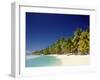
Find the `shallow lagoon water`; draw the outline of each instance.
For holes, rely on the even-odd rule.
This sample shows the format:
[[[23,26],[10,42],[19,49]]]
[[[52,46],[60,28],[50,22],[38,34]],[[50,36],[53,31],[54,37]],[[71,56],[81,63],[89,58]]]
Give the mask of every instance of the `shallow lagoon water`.
[[[28,58],[26,58],[26,67],[36,67],[49,66],[57,66],[61,65],[61,63],[60,59],[59,59],[55,56],[41,55],[40,56]]]

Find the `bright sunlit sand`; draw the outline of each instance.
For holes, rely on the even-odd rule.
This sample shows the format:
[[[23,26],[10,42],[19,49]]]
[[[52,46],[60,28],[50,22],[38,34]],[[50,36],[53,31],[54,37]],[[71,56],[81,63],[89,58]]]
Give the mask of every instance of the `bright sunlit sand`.
[[[26,63],[27,67],[32,67],[36,66],[34,67],[39,66],[70,66],[73,65],[71,66],[77,65],[75,66],[80,65],[88,65],[90,61],[90,56],[88,55],[68,55],[70,56],[66,55],[62,54],[64,55],[31,55],[26,57],[26,61],[29,61]]]
[[[64,55],[59,55],[57,56],[61,61],[62,65],[66,66],[67,65],[85,65],[89,64],[90,60],[90,56],[88,55],[72,55],[68,56]]]

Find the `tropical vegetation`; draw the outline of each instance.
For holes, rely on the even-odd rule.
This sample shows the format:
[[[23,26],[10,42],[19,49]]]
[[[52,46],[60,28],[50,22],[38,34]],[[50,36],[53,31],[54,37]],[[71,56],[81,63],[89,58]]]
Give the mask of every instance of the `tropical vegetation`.
[[[90,49],[89,42],[90,41],[89,34],[89,29],[83,30],[80,28],[76,29],[76,30],[73,35],[73,36],[66,38],[68,37],[63,37],[59,39],[49,46],[47,48],[33,52],[32,54],[38,54],[36,55],[44,54],[42,55],[55,54],[60,54],[75,55],[88,55],[89,53],[89,47]]]

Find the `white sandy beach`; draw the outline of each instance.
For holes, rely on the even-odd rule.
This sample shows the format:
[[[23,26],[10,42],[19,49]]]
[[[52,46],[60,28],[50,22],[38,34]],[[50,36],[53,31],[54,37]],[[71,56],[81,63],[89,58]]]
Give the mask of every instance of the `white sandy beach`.
[[[54,56],[60,60],[62,64],[60,65],[63,66],[76,65],[88,65],[90,62],[90,56],[88,55],[68,55],[70,56],[66,55],[44,55],[47,56]],[[34,55],[32,56],[28,56],[26,57],[27,59],[34,58],[41,56],[42,55]]]
[[[61,56],[57,56],[60,60],[61,58],[62,65],[66,66],[67,65],[88,65],[90,61],[90,56],[88,55],[72,55],[68,56],[64,55],[59,55]]]

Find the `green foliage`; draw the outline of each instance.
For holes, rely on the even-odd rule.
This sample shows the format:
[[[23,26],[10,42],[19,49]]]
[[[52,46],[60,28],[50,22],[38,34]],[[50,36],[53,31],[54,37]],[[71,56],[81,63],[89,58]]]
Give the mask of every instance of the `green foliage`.
[[[61,46],[60,45],[56,45],[55,50],[56,55],[58,53],[62,53],[61,50]]]
[[[79,47],[79,51],[83,54],[85,54],[89,53],[89,33],[87,32],[82,32],[81,36],[80,37],[80,41],[78,43]]]
[[[49,49],[47,48],[43,50],[43,52],[45,55],[49,54]]]
[[[89,47],[90,49],[89,43],[89,39],[90,41],[89,36],[89,29],[89,28],[85,30],[87,31],[82,31],[82,29],[78,29],[74,32],[74,36],[67,38],[63,38],[63,37],[59,39],[53,44],[46,48],[42,50],[33,52],[33,54],[42,54],[46,55],[51,54],[67,54],[72,55],[70,54],[79,55],[85,55],[89,54]]]

